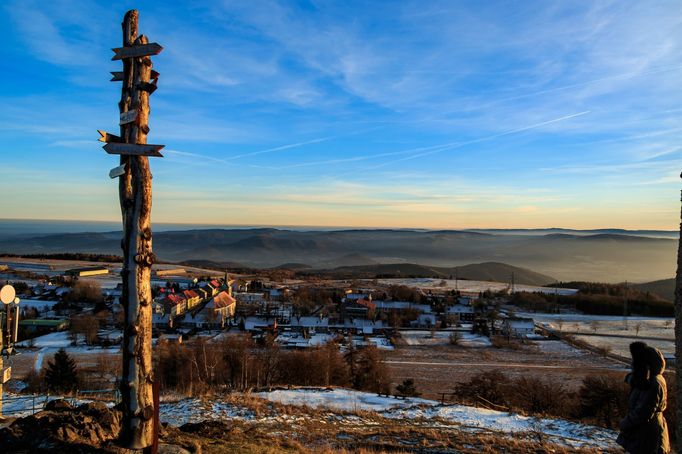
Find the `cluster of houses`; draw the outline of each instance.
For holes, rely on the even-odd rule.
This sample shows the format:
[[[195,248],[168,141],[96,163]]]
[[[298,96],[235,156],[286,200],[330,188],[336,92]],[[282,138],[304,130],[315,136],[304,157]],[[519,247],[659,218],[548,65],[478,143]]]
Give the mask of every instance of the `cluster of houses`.
[[[444,304],[447,295],[430,295],[421,303],[391,300],[373,300],[371,289],[361,290],[345,290],[334,311],[320,304],[304,315],[294,309],[290,297],[296,294],[297,289],[278,287],[269,288],[259,283],[259,291],[253,291],[248,282],[237,282],[226,275],[224,279],[214,279],[203,282],[194,282],[181,289],[174,286],[159,287],[154,306],[153,324],[156,328],[164,330],[211,330],[232,327],[248,332],[258,338],[270,333],[284,347],[309,347],[321,344],[338,336],[361,336],[375,343],[381,343],[397,329],[407,327],[417,329],[434,329],[456,324],[473,325],[477,322],[484,323],[483,314],[487,309],[485,305],[475,304],[478,294],[458,294],[453,302],[451,296],[448,304]],[[535,333],[533,319],[503,318],[493,330],[509,336],[522,337]]]
[[[229,280],[227,276],[222,280],[216,279],[200,282],[189,288],[181,289],[170,286],[158,288],[158,295],[153,304],[153,314],[152,323],[155,328],[167,328],[181,327],[201,329],[220,329],[225,327],[229,320],[233,320],[236,310],[237,302],[232,295],[234,281]]]
[[[186,333],[232,329],[248,332],[258,339],[270,334],[282,347],[297,348],[313,347],[341,337],[359,344],[388,345],[396,330],[409,328],[430,330],[455,326],[459,329],[489,325],[491,333],[501,334],[511,337],[527,337],[535,334],[535,326],[532,319],[506,317],[503,313],[492,325],[485,317],[492,308],[479,299],[479,295],[460,292],[438,294],[420,293],[410,301],[392,298],[373,288],[349,290],[341,286],[313,287],[334,295],[329,301],[313,302],[304,310],[294,304],[300,291],[311,290],[308,284],[288,285],[230,279],[227,273],[223,277],[200,280],[181,275],[185,270],[173,269],[157,271],[151,280],[154,291],[152,324],[156,332],[166,337]],[[33,294],[42,298],[60,300],[70,288],[48,283],[40,283],[32,287]],[[104,289],[105,298],[111,302],[113,321],[122,309],[118,301],[122,289]],[[106,274],[106,268],[90,267],[68,270],[67,274],[76,278]],[[65,319],[59,319],[59,326],[43,326],[44,320],[25,321],[27,331],[64,328]]]

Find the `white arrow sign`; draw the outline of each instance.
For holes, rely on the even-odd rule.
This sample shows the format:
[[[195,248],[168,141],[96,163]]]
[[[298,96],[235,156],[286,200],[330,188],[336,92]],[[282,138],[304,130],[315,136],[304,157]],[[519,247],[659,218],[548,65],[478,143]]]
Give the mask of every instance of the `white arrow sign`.
[[[124,164],[110,170],[109,175],[111,179],[113,179],[121,176],[125,174],[126,168],[125,164]]]

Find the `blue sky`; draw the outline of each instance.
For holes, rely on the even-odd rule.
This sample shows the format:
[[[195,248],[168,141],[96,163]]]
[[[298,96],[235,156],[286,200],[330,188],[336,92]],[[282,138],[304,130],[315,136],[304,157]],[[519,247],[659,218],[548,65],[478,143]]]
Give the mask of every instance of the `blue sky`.
[[[679,173],[682,168],[682,18],[678,2],[580,1],[468,2],[448,1],[324,2],[219,1],[149,2],[25,1],[3,2],[0,23],[5,39],[0,51],[0,145],[4,162],[0,168],[1,218],[116,220],[119,216],[116,183],[106,175],[119,161],[102,150],[96,129],[117,133],[119,83],[109,82],[109,71],[121,69],[110,48],[121,45],[120,19],[128,8],[140,9],[140,30],[166,49],[152,60],[160,73],[159,88],[152,96],[149,142],[165,144],[164,158],[152,160],[154,192],[153,220],[162,222],[261,225],[307,225],[450,228],[613,227],[675,229],[679,222]]]

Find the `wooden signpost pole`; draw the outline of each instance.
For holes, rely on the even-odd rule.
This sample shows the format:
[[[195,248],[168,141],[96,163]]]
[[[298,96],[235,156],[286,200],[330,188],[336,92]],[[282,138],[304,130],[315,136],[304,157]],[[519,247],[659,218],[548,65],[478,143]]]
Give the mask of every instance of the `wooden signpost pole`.
[[[157,43],[149,43],[144,35],[138,36],[138,11],[132,10],[126,13],[123,22],[123,47],[114,49],[115,55],[111,60],[123,60],[123,72],[115,72],[112,81],[122,81],[121,99],[119,103],[120,117],[120,137],[100,131],[100,141],[106,142],[104,148],[109,154],[120,154],[120,165],[109,173],[112,178],[119,177],[119,194],[123,225],[123,238],[121,243],[124,259],[122,270],[122,301],[125,322],[123,331],[121,392],[124,415],[122,442],[126,447],[134,449],[149,448],[154,444],[154,417],[153,374],[151,340],[151,267],[155,259],[152,249],[151,215],[152,193],[152,180],[148,156],[160,156],[161,145],[147,145],[149,110],[149,96],[156,88],[157,73],[152,70],[151,56],[159,53],[162,49]]]

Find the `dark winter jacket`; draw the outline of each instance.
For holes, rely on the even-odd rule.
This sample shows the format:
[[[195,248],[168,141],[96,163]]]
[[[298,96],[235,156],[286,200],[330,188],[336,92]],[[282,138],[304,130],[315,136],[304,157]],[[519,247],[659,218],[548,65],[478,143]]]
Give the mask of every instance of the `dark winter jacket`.
[[[667,386],[662,374],[665,368],[665,361],[660,351],[641,342],[634,342],[630,347],[633,360],[632,370],[629,381],[631,388],[628,413],[620,424],[621,431],[616,441],[628,452],[632,454],[668,454],[670,450],[666,420],[662,414],[666,407],[667,401]]]

